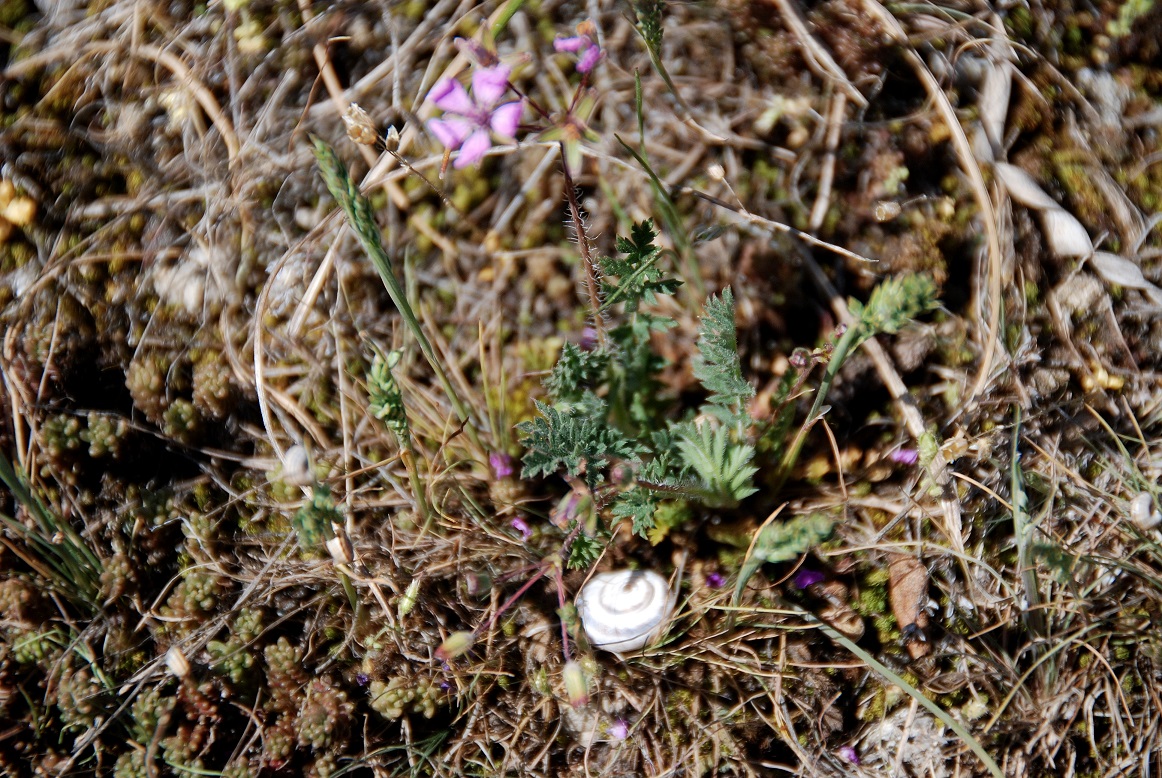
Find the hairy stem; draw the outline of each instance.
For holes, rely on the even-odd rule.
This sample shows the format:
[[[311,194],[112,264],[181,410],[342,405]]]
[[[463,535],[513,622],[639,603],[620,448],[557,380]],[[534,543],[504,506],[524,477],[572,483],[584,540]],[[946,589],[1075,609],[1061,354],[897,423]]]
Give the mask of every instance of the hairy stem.
[[[567,165],[563,167],[565,179],[565,193],[574,227],[585,273],[586,286],[599,345],[606,347],[606,337],[595,267],[595,262],[581,215],[575,186]],[[564,158],[566,150],[562,142],[562,157]]]

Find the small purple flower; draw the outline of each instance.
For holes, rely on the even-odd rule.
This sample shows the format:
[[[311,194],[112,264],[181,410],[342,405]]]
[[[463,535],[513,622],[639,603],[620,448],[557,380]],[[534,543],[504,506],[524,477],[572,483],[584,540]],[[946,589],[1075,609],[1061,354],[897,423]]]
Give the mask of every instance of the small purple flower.
[[[620,741],[624,740],[628,737],[629,729],[627,721],[623,719],[616,719],[609,727],[608,733],[610,738],[616,741]]]
[[[914,465],[918,462],[919,454],[917,449],[911,448],[900,448],[891,452],[888,457],[893,463],[910,466]]]
[[[802,590],[823,582],[825,579],[825,574],[819,571],[807,568],[801,568],[795,575],[792,581],[792,585],[796,588]]]
[[[524,541],[530,540],[532,536],[532,531],[525,521],[519,517],[517,517],[512,519],[511,526],[520,533]]]
[[[576,68],[579,73],[588,73],[596,64],[602,56],[602,51],[595,39],[596,29],[590,20],[577,25],[577,35],[570,37],[557,37],[554,41],[554,51],[578,54],[579,60]]]
[[[369,677],[367,674],[359,672],[361,673],[357,673],[355,678],[357,685],[361,687],[366,685],[369,681]]]
[[[587,326],[582,330],[579,344],[579,348],[584,351],[591,351],[596,348],[599,342],[597,328]]]
[[[718,589],[725,585],[727,579],[721,573],[715,572],[711,572],[706,575],[705,578],[706,583],[709,588]]]
[[[497,480],[511,477],[515,473],[512,457],[505,453],[499,451],[495,451],[489,454],[489,460],[494,476]]]
[[[430,120],[427,127],[448,150],[460,149],[460,154],[454,164],[457,169],[478,163],[492,145],[490,131],[507,138],[515,137],[523,106],[519,100],[497,105],[508,89],[510,67],[503,65],[475,70],[472,77],[472,95],[455,79],[443,79],[429,92],[428,99],[445,112],[444,118]]]
[[[839,756],[851,763],[857,765],[859,765],[861,761],[857,752],[853,746],[843,746],[838,749]]]

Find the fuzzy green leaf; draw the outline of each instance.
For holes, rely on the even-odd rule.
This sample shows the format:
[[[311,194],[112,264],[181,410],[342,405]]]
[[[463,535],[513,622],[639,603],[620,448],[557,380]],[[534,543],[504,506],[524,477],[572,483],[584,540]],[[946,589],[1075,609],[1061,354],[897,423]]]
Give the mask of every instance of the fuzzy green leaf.
[[[638,447],[617,430],[590,416],[581,417],[568,414],[538,401],[535,406],[541,415],[537,419],[517,425],[523,435],[522,443],[529,449],[523,458],[522,478],[552,474],[562,467],[572,476],[584,475],[589,488],[595,488],[600,479],[600,471],[613,457],[630,458],[638,454]]]
[[[566,343],[549,377],[545,380],[544,385],[550,396],[556,402],[570,402],[579,400],[584,390],[595,388],[609,361],[609,354],[602,350],[585,351],[570,343]]]
[[[679,425],[676,444],[684,463],[701,478],[701,501],[708,507],[715,508],[734,507],[741,500],[757,491],[752,485],[752,479],[758,468],[749,464],[754,455],[754,448],[750,445],[733,442],[726,427],[704,423],[699,426],[691,424]]]
[[[698,347],[699,353],[693,363],[693,373],[709,393],[708,404],[703,410],[733,426],[748,426],[749,419],[746,415],[746,402],[755,395],[754,389],[742,376],[734,319],[734,299],[728,287],[720,297],[711,297],[707,300],[699,330]]]
[[[619,496],[612,508],[612,514],[615,518],[632,520],[632,531],[641,537],[646,539],[648,531],[654,527],[654,513],[658,504],[658,499],[654,493],[640,487],[634,487]]]
[[[605,545],[583,533],[579,533],[570,547],[567,565],[570,569],[584,569],[594,564],[601,555]]]
[[[632,225],[631,238],[619,237],[616,244],[619,253],[624,254],[624,258],[603,257],[599,260],[607,277],[602,279],[605,301],[601,308],[608,308],[618,302],[624,302],[626,312],[636,312],[642,302],[655,303],[657,294],[672,294],[682,285],[680,280],[663,278],[661,270],[656,265],[663,251],[653,243],[657,235],[650,220]],[[611,282],[607,276],[618,276],[618,283]]]

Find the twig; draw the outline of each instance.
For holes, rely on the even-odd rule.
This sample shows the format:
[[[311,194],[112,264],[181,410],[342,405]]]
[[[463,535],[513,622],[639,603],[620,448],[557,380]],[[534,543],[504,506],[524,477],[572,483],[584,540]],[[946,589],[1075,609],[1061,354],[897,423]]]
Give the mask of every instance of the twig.
[[[927,432],[923,416],[891,361],[877,339],[873,337],[861,344],[871,359],[881,380],[896,403],[909,433],[915,441],[919,441]],[[941,503],[946,535],[957,553],[964,554],[961,507],[952,483],[947,460],[939,450],[928,467],[928,475],[941,492]],[[830,300],[832,309],[838,319],[849,327],[849,331],[856,329],[858,322],[848,309],[845,302],[815,261],[807,252],[801,252],[801,258],[813,281]],[[972,580],[965,567],[966,579],[972,585]]]
[[[834,174],[836,155],[847,98],[843,92],[838,92],[833,95],[828,118],[828,131],[826,139],[826,153],[823,159],[818,191],[809,221],[809,230],[816,233],[822,224],[830,204],[830,197]]]
[[[986,237],[988,260],[989,317],[984,346],[984,351],[976,380],[970,390],[966,403],[971,403],[980,393],[989,379],[999,334],[999,325],[1002,303],[1002,252],[995,210],[970,143],[947,96],[930,70],[910,44],[904,31],[893,15],[877,0],[863,0],[863,6],[871,16],[877,19],[915,72],[939,111],[944,122],[948,128],[962,168],[968,178],[980,211]]]
[[[789,0],[768,0],[777,7],[782,18],[795,36],[803,51],[804,59],[808,67],[821,77],[836,83],[842,91],[860,107],[866,107],[867,101],[851,82],[826,49],[813,38],[805,23]]]

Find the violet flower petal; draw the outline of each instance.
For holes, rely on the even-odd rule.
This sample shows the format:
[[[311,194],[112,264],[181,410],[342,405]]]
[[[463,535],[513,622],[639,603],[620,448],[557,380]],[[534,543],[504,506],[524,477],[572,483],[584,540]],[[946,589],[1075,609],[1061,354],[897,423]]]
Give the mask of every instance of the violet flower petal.
[[[527,542],[532,536],[532,531],[524,520],[518,517],[512,519],[511,526],[520,533],[523,539]]]
[[[585,51],[577,65],[576,70],[581,73],[586,73],[590,71],[600,59],[602,54],[601,49],[597,46],[592,46]]]
[[[492,145],[487,129],[482,128],[472,132],[460,147],[460,154],[452,167],[459,169],[479,163]]]
[[[889,460],[896,464],[909,465],[915,465],[918,461],[919,455],[917,450],[912,448],[903,448],[892,451],[889,455]]]
[[[493,111],[490,121],[491,129],[499,135],[508,138],[514,138],[518,127],[524,103],[516,101],[499,106]]]
[[[446,112],[463,115],[470,115],[474,113],[476,108],[474,103],[463,86],[454,79],[444,79],[436,84],[427,96],[437,107]]]
[[[825,580],[825,574],[819,571],[806,568],[801,568],[795,575],[792,581],[792,585],[796,588],[802,590],[822,582]]]
[[[472,75],[473,93],[478,107],[486,111],[490,111],[508,90],[508,83],[510,72],[510,67],[503,65],[499,65],[493,68],[478,69]]]
[[[587,36],[581,36],[563,37],[557,36],[553,42],[554,50],[558,52],[563,52],[576,53],[591,47],[592,43]]]
[[[609,727],[608,731],[610,738],[616,741],[620,741],[625,740],[629,732],[628,724],[626,720],[622,719],[616,719]]]
[[[495,478],[499,480],[510,477],[514,474],[512,459],[509,455],[503,452],[495,451],[489,454],[489,461]]]
[[[472,125],[463,119],[455,118],[447,119],[430,119],[427,125],[428,129],[441,143],[447,150],[454,150],[460,147],[472,131]]]

